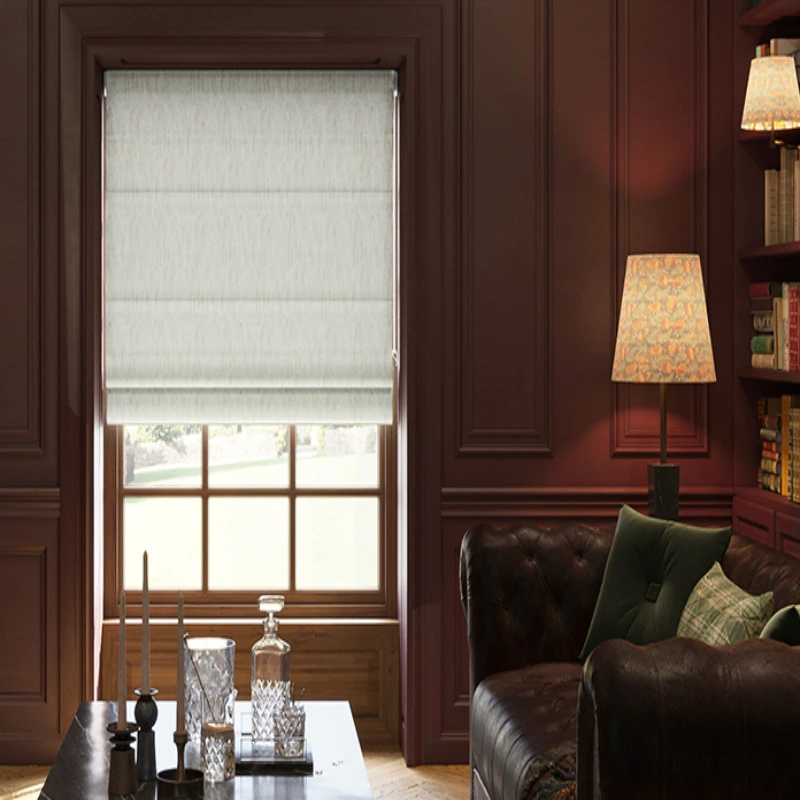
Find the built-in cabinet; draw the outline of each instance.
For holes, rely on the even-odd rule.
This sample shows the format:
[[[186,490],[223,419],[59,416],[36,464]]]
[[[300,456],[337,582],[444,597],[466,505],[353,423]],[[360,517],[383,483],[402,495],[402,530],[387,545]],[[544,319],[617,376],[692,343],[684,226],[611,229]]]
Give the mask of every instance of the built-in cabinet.
[[[800,557],[800,506],[775,493],[755,486],[759,454],[758,420],[755,407],[760,396],[800,393],[800,373],[751,368],[746,342],[753,333],[747,326],[749,314],[747,287],[751,282],[800,280],[800,242],[763,246],[763,169],[778,167],[779,149],[769,147],[769,132],[738,131],[739,147],[744,149],[739,161],[741,178],[737,190],[750,218],[746,236],[760,237],[739,249],[739,293],[734,324],[743,328],[733,333],[737,348],[738,375],[745,408],[740,458],[742,466],[732,505],[733,525],[735,532],[785,553]],[[739,24],[751,57],[755,54],[756,45],[771,38],[800,36],[800,0],[763,0],[759,4],[744,11],[739,18]],[[781,133],[782,140],[795,145],[800,142],[800,130]],[[738,96],[733,101],[739,110],[744,102],[743,86],[737,85]],[[745,64],[741,73],[746,74]]]

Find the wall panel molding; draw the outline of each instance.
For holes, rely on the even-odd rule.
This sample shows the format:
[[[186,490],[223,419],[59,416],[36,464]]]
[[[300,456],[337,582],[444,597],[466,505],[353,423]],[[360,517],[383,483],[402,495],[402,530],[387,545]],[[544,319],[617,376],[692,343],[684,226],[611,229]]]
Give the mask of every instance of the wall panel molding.
[[[549,269],[551,241],[549,222],[551,204],[550,113],[551,82],[550,59],[550,2],[525,4],[507,0],[493,7],[464,3],[464,52],[462,73],[461,270],[456,272],[456,328],[452,396],[456,419],[456,454],[515,454],[546,455],[550,453],[550,410],[551,406]],[[532,69],[522,68],[519,53],[493,51],[494,42],[510,9],[517,13],[531,47],[524,54]],[[502,83],[531,82],[516,98],[518,105],[503,106],[498,99],[505,95],[489,88],[483,73],[488,52],[493,59],[494,77]],[[519,198],[511,221],[506,213],[510,201],[498,195],[497,169],[508,170],[507,190],[520,194],[512,179],[531,191]],[[513,139],[515,124],[533,132],[532,140],[521,152]],[[482,144],[497,133],[492,156]],[[517,225],[517,237],[509,235],[508,224]],[[498,158],[498,152],[507,150],[517,156]],[[500,386],[514,386],[514,392],[499,391]],[[486,33],[486,42],[476,42],[476,37]],[[526,231],[524,239],[519,233],[521,225]],[[479,86],[478,69],[484,82]]]
[[[13,514],[7,507],[2,515],[2,536],[0,540],[0,608],[13,611],[3,616],[3,647],[0,651],[0,752],[5,763],[13,761],[18,748],[31,748],[31,739],[35,738],[34,747],[39,753],[55,751],[46,749],[59,741],[59,650],[58,609],[59,605],[58,522],[52,515]]]
[[[364,621],[284,620],[281,624],[281,635],[291,646],[291,673],[297,692],[304,689],[306,700],[349,700],[362,744],[397,745],[400,733],[399,692],[399,624],[395,621]],[[264,634],[261,621],[226,620],[221,622],[188,620],[185,631],[191,636],[221,636],[236,640],[235,673],[234,678],[239,700],[250,698],[251,646]],[[173,620],[151,620],[152,675],[163,699],[174,699],[176,684],[176,626]],[[104,623],[99,699],[114,700],[117,696],[119,625],[113,620]],[[141,663],[141,623],[134,619],[127,624],[126,673],[129,697],[133,700],[133,689],[139,686]]]
[[[7,344],[3,379],[15,389],[5,392],[0,404],[0,457],[40,455],[44,452],[43,436],[45,405],[42,401],[42,388],[45,365],[43,298],[43,262],[41,255],[39,112],[40,105],[39,30],[38,3],[27,0],[9,0],[0,14],[4,30],[14,31],[4,45],[10,63],[15,63],[16,69],[8,69],[0,80],[1,93],[16,122],[5,127],[2,172],[7,190],[0,198],[0,238],[4,243],[4,252],[0,254],[0,264],[3,269],[5,302],[1,304],[0,333]],[[18,37],[14,22],[25,20],[25,34]],[[24,68],[26,81],[20,81],[19,76]]]
[[[641,70],[632,71],[632,50],[653,44],[647,28],[653,25],[655,15],[640,11],[641,6],[629,0],[610,0],[616,24],[612,39],[611,60],[615,78],[612,97],[612,186],[615,190],[611,223],[612,305],[612,353],[628,254],[644,252],[692,252],[700,255],[707,284],[709,227],[708,206],[709,161],[708,150],[709,81],[708,0],[690,0],[684,5],[690,18],[686,30],[690,56],[688,74],[679,74],[685,58],[685,48],[670,50],[674,68],[670,91],[676,91],[675,81],[686,79],[682,92],[690,98],[688,127],[692,144],[685,158],[675,159],[684,172],[686,185],[690,187],[682,230],[677,229],[674,221],[660,228],[653,218],[635,216],[640,206],[656,217],[659,205],[647,195],[655,187],[674,204],[680,187],[671,186],[659,169],[666,169],[664,163],[654,165],[648,174],[647,158],[634,152],[635,147],[651,146],[655,153],[670,141],[667,135],[655,141],[642,128],[652,124],[647,114],[633,107],[632,82],[640,79]],[[653,387],[620,383],[612,384],[611,455],[659,454],[659,428],[658,395]],[[668,450],[671,455],[709,455],[708,414],[708,388],[704,385],[668,389]],[[650,115],[666,130],[684,130],[677,120],[669,118],[674,109],[665,103],[662,112]],[[663,52],[652,53],[653,60],[670,64]],[[639,85],[638,99],[647,94]],[[643,24],[640,33],[633,29],[637,24]]]
[[[645,513],[648,501],[646,487],[616,486],[597,487],[449,487],[442,490],[442,518],[505,520],[527,519],[555,523],[566,520],[583,520],[590,524],[616,521],[621,505],[627,504]],[[680,520],[697,522],[706,525],[730,525],[733,493],[733,486],[681,486]]]

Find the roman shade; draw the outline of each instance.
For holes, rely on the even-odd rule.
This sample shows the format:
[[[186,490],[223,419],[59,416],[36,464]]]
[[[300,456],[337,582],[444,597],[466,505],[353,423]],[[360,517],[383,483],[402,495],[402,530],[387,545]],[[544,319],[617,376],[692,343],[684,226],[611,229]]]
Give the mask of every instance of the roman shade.
[[[168,422],[338,422],[387,423],[392,422],[394,241],[394,71],[107,71],[105,111],[105,359],[106,421],[110,424]]]

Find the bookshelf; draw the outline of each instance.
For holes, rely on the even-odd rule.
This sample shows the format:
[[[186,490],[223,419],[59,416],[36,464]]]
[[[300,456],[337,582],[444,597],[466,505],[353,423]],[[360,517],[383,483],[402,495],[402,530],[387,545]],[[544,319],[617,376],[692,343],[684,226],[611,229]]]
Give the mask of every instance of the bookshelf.
[[[736,487],[733,499],[733,528],[739,533],[777,550],[795,555],[800,554],[800,505],[779,494],[757,486],[755,473],[758,463],[754,444],[752,484]],[[800,281],[800,241],[771,245],[751,245],[738,250],[738,258],[747,284],[765,281]],[[758,42],[780,37],[800,38],[800,0],[763,0],[757,5],[744,11],[739,18],[740,29],[751,38],[753,49]],[[744,392],[753,404],[753,423],[755,427],[755,399],[761,396],[777,396],[783,394],[800,394],[800,373],[774,369],[757,369],[749,366],[736,370]],[[770,132],[741,131],[737,133],[740,146],[747,148],[748,156],[765,168],[776,168],[778,151],[769,147]],[[800,146],[800,130],[781,133],[778,138],[789,145]],[[754,208],[760,209],[763,217],[763,206],[757,204]]]
[[[742,14],[739,19],[740,28],[761,28],[780,23],[797,23],[800,19],[800,0],[762,0],[762,2]]]

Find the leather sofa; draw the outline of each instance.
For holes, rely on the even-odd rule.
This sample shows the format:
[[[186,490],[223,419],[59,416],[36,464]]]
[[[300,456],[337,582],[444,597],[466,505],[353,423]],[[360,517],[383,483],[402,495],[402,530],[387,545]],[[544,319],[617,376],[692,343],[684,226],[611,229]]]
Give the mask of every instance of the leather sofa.
[[[614,526],[594,527],[575,522],[557,526],[521,525],[499,530],[485,524],[472,527],[463,538],[460,557],[461,600],[467,620],[469,648],[471,796],[480,800],[534,800],[544,794],[531,787],[532,772],[567,755],[576,760],[577,798],[771,798],[800,798],[800,760],[795,757],[800,740],[800,651],[777,642],[753,640],[717,648],[680,637],[641,647],[617,639],[598,646],[583,666],[577,661],[590,624],[614,532]],[[751,594],[774,591],[774,610],[800,601],[800,561],[733,534],[722,564],[725,575]],[[551,788],[546,797],[572,797]]]

